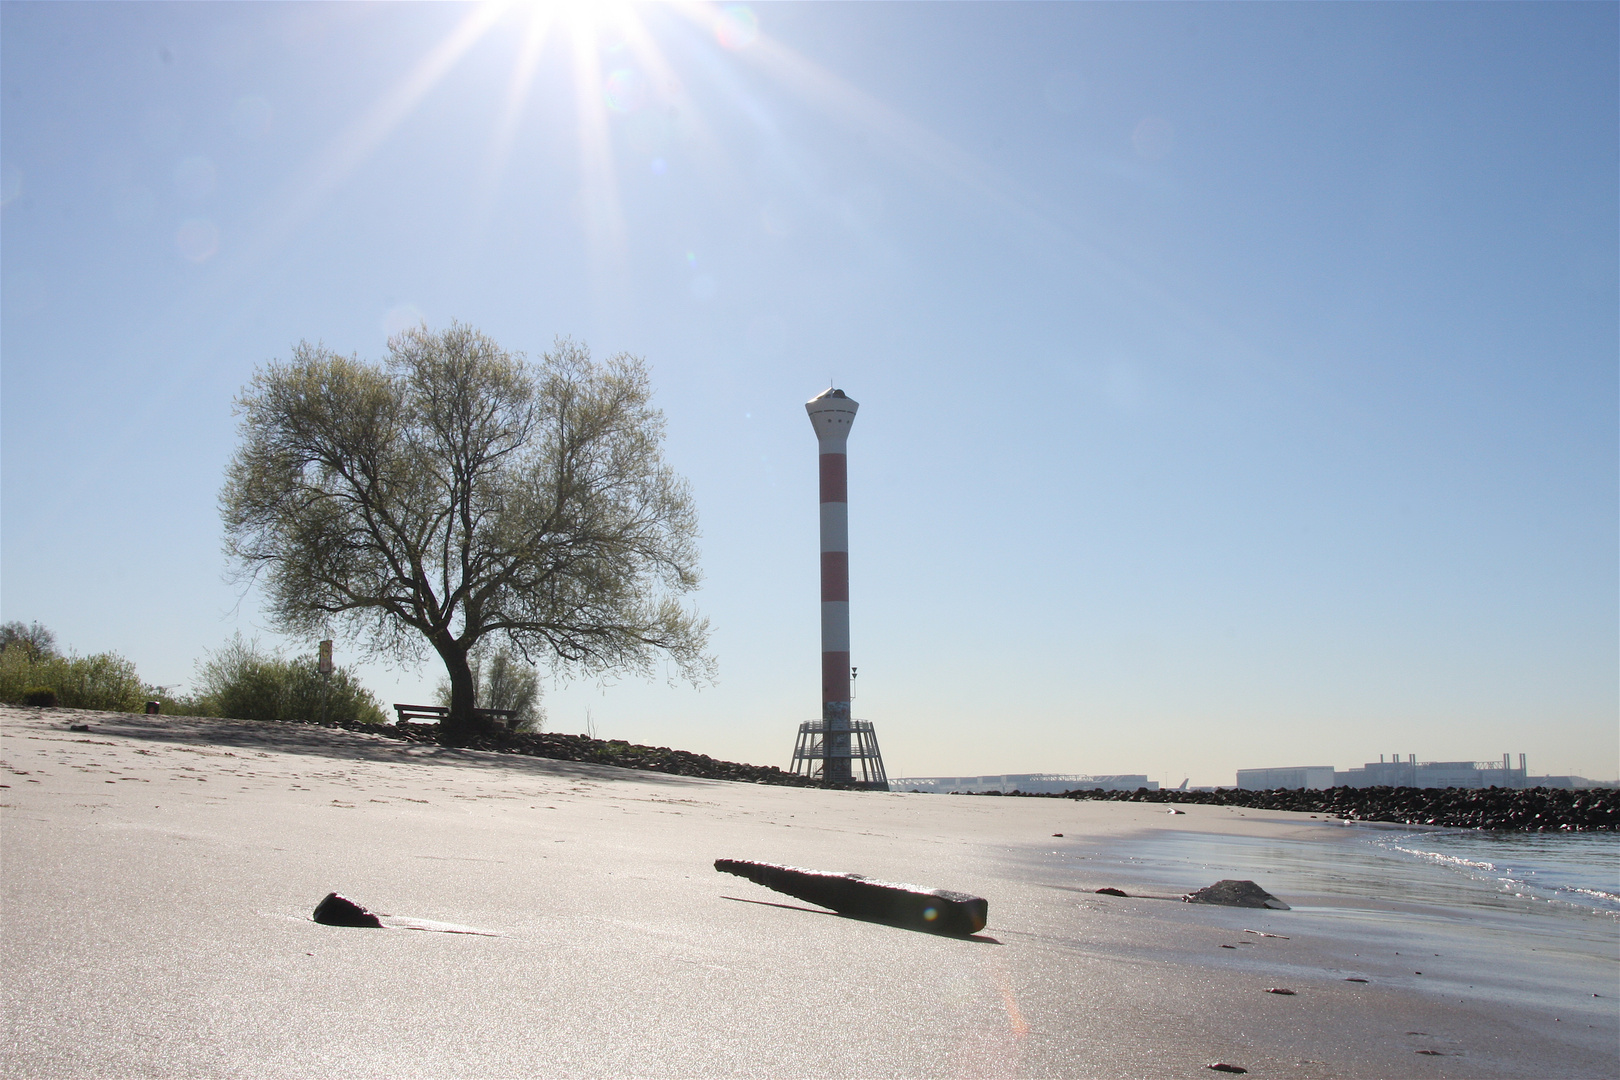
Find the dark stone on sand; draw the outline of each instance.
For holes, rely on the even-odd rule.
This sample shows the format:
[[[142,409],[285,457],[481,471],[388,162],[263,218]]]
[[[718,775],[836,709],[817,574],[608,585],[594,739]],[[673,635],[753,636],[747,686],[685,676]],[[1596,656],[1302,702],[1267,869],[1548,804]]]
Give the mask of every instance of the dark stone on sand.
[[[352,927],[380,928],[382,924],[377,916],[353,901],[332,891],[316,906],[312,917],[315,922],[326,925]]]
[[[1128,894],[1122,890],[1112,887],[1103,887],[1095,890],[1096,894],[1127,898]]]
[[[750,861],[719,859],[714,862],[715,870],[741,876],[765,887],[848,916],[938,934],[969,936],[983,929],[987,922],[987,900],[964,893],[880,881],[856,874],[824,872]]]
[[[89,732],[90,728],[88,724],[75,724],[69,726],[69,730],[73,732]]]
[[[1233,1074],[1246,1074],[1248,1070],[1242,1067],[1222,1062],[1206,1065],[1206,1069]]]
[[[1252,908],[1269,908],[1277,910],[1290,910],[1288,905],[1267,892],[1252,881],[1244,880],[1225,879],[1207,887],[1188,894],[1183,898],[1186,902]]]
[[[1293,996],[1297,993],[1290,989],[1278,987],[1272,987],[1265,990],[1266,993],[1287,996]]]

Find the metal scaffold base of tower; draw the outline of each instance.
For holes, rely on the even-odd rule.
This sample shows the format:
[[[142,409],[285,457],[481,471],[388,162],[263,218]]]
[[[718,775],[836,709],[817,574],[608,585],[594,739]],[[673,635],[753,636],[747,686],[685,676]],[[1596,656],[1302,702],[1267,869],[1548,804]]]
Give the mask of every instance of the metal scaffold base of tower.
[[[888,791],[887,779],[872,722],[859,720],[839,721],[814,720],[800,725],[790,771],[828,784],[846,785],[863,790]]]

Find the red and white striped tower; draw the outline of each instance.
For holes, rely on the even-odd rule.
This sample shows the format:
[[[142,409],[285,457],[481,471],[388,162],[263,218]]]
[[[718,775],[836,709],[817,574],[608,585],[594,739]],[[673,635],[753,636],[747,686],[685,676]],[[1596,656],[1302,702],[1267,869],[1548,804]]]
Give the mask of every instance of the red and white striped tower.
[[[859,405],[840,389],[829,389],[805,404],[819,441],[822,676],[822,779],[829,783],[847,783],[852,781],[850,751],[851,687],[848,568],[847,438]]]

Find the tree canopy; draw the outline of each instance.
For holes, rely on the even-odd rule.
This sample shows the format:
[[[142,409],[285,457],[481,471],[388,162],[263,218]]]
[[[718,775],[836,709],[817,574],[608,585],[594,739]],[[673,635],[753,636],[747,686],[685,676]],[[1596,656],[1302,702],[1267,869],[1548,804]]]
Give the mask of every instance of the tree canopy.
[[[391,338],[387,360],[373,364],[306,343],[260,370],[238,400],[241,439],[221,494],[227,553],[244,581],[263,585],[269,610],[282,630],[294,634],[346,633],[376,652],[409,661],[430,647],[445,664],[452,691],[445,738],[460,742],[478,729],[469,654],[485,637],[497,634],[531,663],[546,661],[563,674],[653,674],[657,659],[668,656],[694,685],[713,677],[713,659],[706,655],[707,622],[681,602],[699,583],[696,512],[686,484],[662,459],[664,418],[654,406],[645,361],[622,353],[597,363],[583,345],[562,339],[536,363],[509,352],[471,327],[457,324],[438,334],[423,327]]]

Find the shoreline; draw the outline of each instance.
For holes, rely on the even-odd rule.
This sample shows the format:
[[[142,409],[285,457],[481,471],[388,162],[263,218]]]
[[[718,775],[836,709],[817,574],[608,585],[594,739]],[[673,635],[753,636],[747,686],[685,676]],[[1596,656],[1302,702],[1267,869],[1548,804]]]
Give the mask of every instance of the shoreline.
[[[1052,798],[1180,805],[1206,805],[1325,814],[1350,822],[1380,822],[1413,827],[1461,828],[1505,832],[1620,832],[1620,790],[1609,788],[1575,789],[1537,788],[1512,789],[1355,788],[1337,787],[1326,789],[1267,789],[1217,788],[1211,791],[1148,790],[1079,790],[1060,793],[992,792],[965,793],[979,797]],[[779,768],[728,761],[689,751],[562,733],[491,731],[457,748],[612,766],[680,776],[828,790],[859,790],[855,785],[825,785]],[[158,716],[158,722],[195,721],[253,724],[276,724],[350,731],[412,743],[438,745],[438,724],[377,725],[339,721],[274,720],[268,721],[227,720],[223,718]],[[53,708],[39,712],[132,716]]]
[[[1401,911],[1346,918],[1307,904],[1286,913],[1097,896],[1048,850],[1114,851],[1093,866],[1114,873],[1168,844],[1202,844],[1199,860],[1169,852],[1181,885],[1248,876],[1293,903],[1263,867],[1228,875],[1207,855],[1221,845],[1343,855],[1347,827],[1282,812],[1077,801],[954,799],[732,783],[395,740],[327,728],[100,714],[87,733],[28,710],[0,709],[5,860],[1,1064],[4,1075],[505,1076],[1209,1076],[1208,1064],[1229,1061],[1258,1076],[1592,1076],[1618,1072],[1612,1001],[1514,1000],[1456,975],[1493,965],[1512,987],[1540,986],[1541,960],[1512,953],[1439,958],[1451,975],[1403,975],[1383,956],[1392,938],[1432,938],[1421,917]],[[715,857],[777,862],[968,892],[990,900],[986,941],[943,938],[835,916],[711,869]],[[310,921],[313,905],[331,890],[398,919],[488,931],[498,936],[331,928]],[[1553,937],[1589,966],[1591,942]]]

